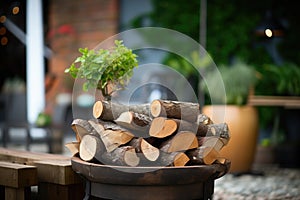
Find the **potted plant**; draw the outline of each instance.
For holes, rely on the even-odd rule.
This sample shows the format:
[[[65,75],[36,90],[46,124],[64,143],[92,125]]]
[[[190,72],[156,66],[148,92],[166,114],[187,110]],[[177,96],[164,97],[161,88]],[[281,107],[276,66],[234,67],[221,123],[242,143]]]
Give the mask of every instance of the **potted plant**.
[[[132,50],[123,45],[123,41],[119,40],[115,40],[115,45],[112,49],[108,49],[90,50],[86,48],[80,48],[79,51],[82,55],[77,58],[65,72],[70,74],[73,78],[84,78],[83,90],[86,91],[89,89],[94,88],[100,90],[105,100],[110,100],[113,93],[119,90],[124,89],[133,74],[133,69],[138,66],[137,55],[132,52]],[[80,63],[79,67],[75,65],[78,63]]]
[[[263,119],[264,125],[271,124],[272,128],[270,133],[266,134],[266,139],[269,139],[272,147],[275,151],[276,162],[285,167],[300,167],[300,160],[296,153],[299,152],[300,137],[298,133],[300,128],[299,122],[300,118],[299,109],[291,107],[286,109],[283,104],[282,106],[274,107],[260,108],[260,117]],[[260,95],[265,95],[272,96],[272,98],[276,98],[280,96],[279,98],[293,99],[294,101],[299,100],[300,92],[300,67],[293,63],[285,63],[279,66],[272,64],[267,64],[258,69],[262,77],[260,83],[256,88],[255,94]],[[268,87],[268,90],[264,89]]]
[[[214,122],[219,123],[224,122],[228,123],[231,134],[231,138],[228,145],[222,149],[221,154],[225,157],[230,159],[232,164],[230,171],[233,172],[246,172],[250,171],[254,159],[256,147],[258,131],[258,117],[256,109],[254,107],[247,105],[247,101],[249,92],[256,82],[256,72],[252,67],[241,61],[237,61],[233,64],[228,66],[220,66],[218,70],[208,72],[201,84],[203,90],[208,98],[213,100],[214,105],[206,105],[202,108],[203,113],[211,117]],[[225,89],[225,97],[222,90],[216,82],[219,78],[219,72],[221,75]],[[209,93],[208,88],[213,92]]]

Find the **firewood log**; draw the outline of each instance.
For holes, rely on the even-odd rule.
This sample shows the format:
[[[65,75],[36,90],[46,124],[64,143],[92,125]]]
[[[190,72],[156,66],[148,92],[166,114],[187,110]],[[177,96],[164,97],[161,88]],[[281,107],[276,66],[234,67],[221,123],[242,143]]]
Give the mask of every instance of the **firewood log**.
[[[198,124],[202,124],[206,125],[213,124],[213,121],[210,119],[211,118],[206,115],[202,113],[201,113],[197,116],[197,120],[196,123]]]
[[[102,140],[107,152],[110,152],[114,150],[120,146],[125,144],[129,142],[134,136],[132,133],[126,131],[118,130],[111,130],[107,129],[101,133],[101,140]]]
[[[105,147],[103,143],[100,138],[97,137],[92,135],[86,135],[82,137],[79,148],[79,155],[82,160],[87,161],[95,161],[93,160],[101,161],[101,156],[105,151]]]
[[[116,103],[109,101],[96,101],[93,106],[93,115],[96,119],[100,119],[108,121],[112,121],[116,119],[124,112],[131,111],[135,113],[139,113],[148,116],[150,116],[149,109],[149,104],[128,105],[125,105]]]
[[[143,155],[140,157],[143,157],[149,161],[154,162],[152,161],[156,161],[160,154],[160,153],[159,149],[153,146],[144,139],[140,137],[141,138],[134,138],[130,141],[129,145],[134,147],[138,155]],[[148,162],[143,162],[146,163]]]
[[[94,120],[88,120],[89,123],[94,130],[97,134],[97,135],[102,136],[100,135],[104,132],[105,128],[102,124]]]
[[[82,138],[82,137],[88,134],[92,133],[94,134],[93,132],[93,128],[87,120],[81,119],[74,119],[71,125],[72,130],[76,133],[76,138],[79,143]]]
[[[158,117],[160,116],[170,118],[182,119],[186,121],[192,122],[196,122],[200,111],[200,107],[199,104],[195,103],[187,102],[171,101],[165,100],[154,100],[150,105],[150,110],[153,117]]]
[[[206,146],[201,146],[197,148],[190,150],[186,152],[187,155],[190,159],[190,164],[193,165],[200,165],[204,164],[209,165],[216,161],[219,156],[219,152],[212,147]]]
[[[225,145],[229,142],[230,138],[230,133],[229,128],[227,124],[228,123],[221,123],[219,124],[212,124],[208,125],[207,136],[216,136],[220,138]]]
[[[128,112],[123,112],[114,122],[122,127],[125,127],[126,129],[133,130],[139,133],[147,133],[149,130],[150,124],[152,120],[150,117],[139,113],[135,113],[131,111],[126,111]]]
[[[184,166],[188,163],[190,159],[185,153],[181,152],[175,152],[167,153],[163,152],[165,153],[161,153],[160,160],[160,165],[163,166]]]
[[[203,146],[210,147],[214,148],[216,151],[220,152],[221,149],[226,145],[221,138],[213,136],[207,136],[205,137],[198,137],[198,142],[199,146]]]
[[[200,145],[198,145],[198,140],[195,133],[188,131],[180,131],[169,139],[161,144],[160,150],[169,153],[179,151],[183,151],[191,149],[196,148]]]
[[[79,153],[79,147],[80,143],[78,142],[70,142],[68,143],[65,144],[66,149],[67,147],[71,153],[72,156],[74,156]]]
[[[123,147],[119,147],[110,152],[106,152],[102,154],[101,159],[103,164],[117,165],[122,166],[130,166],[134,167],[138,165],[140,161],[140,159],[137,155],[135,151],[135,148],[131,146],[121,146]]]
[[[174,120],[165,118],[163,117],[157,117],[153,119],[150,126],[149,133],[150,136],[158,138],[164,138],[173,134],[177,129],[177,124]]]

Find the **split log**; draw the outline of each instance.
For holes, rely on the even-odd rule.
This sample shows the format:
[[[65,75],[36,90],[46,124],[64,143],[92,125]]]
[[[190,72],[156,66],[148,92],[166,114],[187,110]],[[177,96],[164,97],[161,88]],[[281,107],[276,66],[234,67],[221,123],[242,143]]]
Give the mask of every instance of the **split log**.
[[[226,145],[221,138],[212,136],[210,136],[205,137],[198,137],[198,140],[199,146],[211,147],[215,149],[216,151],[220,152],[221,149]]]
[[[105,146],[107,151],[110,152],[112,151],[121,145],[128,143],[134,136],[131,132],[126,129],[125,129],[118,125],[111,122],[109,122],[98,120],[99,121],[98,123],[93,120],[88,121],[94,129],[94,132],[98,132],[95,135],[99,136]]]
[[[226,158],[220,157],[218,157],[216,161],[216,163],[223,164],[227,163],[226,162]]]
[[[160,150],[168,153],[172,152],[189,150],[190,149],[196,148],[200,145],[198,145],[198,140],[195,133],[188,131],[181,131],[166,141],[162,143]]]
[[[92,161],[94,160],[101,161],[101,156],[105,151],[105,147],[101,140],[97,137],[92,135],[86,135],[82,137],[79,148],[79,155],[82,160],[87,161]]]
[[[79,153],[79,147],[80,143],[78,142],[70,142],[68,143],[65,144],[66,149],[67,147],[71,153],[72,156],[74,156]]]
[[[88,121],[93,129],[94,129],[94,132],[95,130],[100,137],[103,132],[104,132],[105,128],[102,124],[94,120],[88,120]]]
[[[72,130],[76,133],[76,138],[79,143],[81,139],[82,139],[82,137],[88,134],[93,133],[93,128],[87,120],[81,119],[74,119],[71,125]]]
[[[120,146],[125,144],[129,142],[134,136],[133,134],[127,131],[119,130],[108,130],[110,129],[103,131],[100,136],[103,143],[105,147],[107,152],[111,152]]]
[[[117,148],[110,152],[106,152],[102,155],[101,159],[103,164],[117,165],[122,166],[130,166],[134,167],[138,165],[140,161],[140,159],[137,155],[135,151],[135,148],[131,146],[124,146]]]
[[[170,118],[182,119],[186,121],[192,122],[196,122],[200,111],[200,107],[199,104],[195,103],[187,102],[171,101],[165,100],[154,100],[150,105],[150,111],[153,117],[161,117],[159,116]]]
[[[177,129],[177,124],[174,120],[165,118],[163,117],[157,117],[153,119],[150,126],[149,133],[150,136],[158,138],[164,138],[173,134]]]
[[[135,113],[139,113],[148,116],[150,116],[149,109],[149,104],[128,105],[126,105],[110,102],[112,101],[96,101],[93,106],[93,115],[96,119],[100,119],[108,121],[112,121],[116,119],[124,112],[131,111]]]
[[[227,124],[228,123],[221,123],[219,124],[212,124],[208,125],[208,130],[206,135],[209,136],[216,136],[220,138],[225,145],[229,142],[230,138],[230,133],[229,128]]]
[[[213,124],[213,121],[210,119],[211,118],[206,115],[202,113],[200,113],[197,117],[197,124],[202,124],[206,125]]]
[[[138,113],[136,113],[129,111],[125,112],[124,112],[115,120],[113,121],[119,125],[126,128],[127,129],[133,130],[144,133],[149,131],[150,124],[152,120],[151,118],[145,115]]]
[[[162,153],[160,158],[160,162],[161,166],[184,166],[188,163],[190,159],[185,153],[181,152],[174,152],[170,153]]]
[[[137,153],[149,161],[151,161],[152,162],[157,160],[160,154],[160,153],[159,149],[153,146],[144,139],[140,137],[141,138],[135,138],[130,141],[129,145],[134,147]]]
[[[123,127],[111,121],[103,121],[98,119],[98,123],[102,125],[105,131],[106,130],[119,130],[126,131],[130,132],[130,131]]]
[[[219,152],[212,147],[205,146],[201,146],[196,149],[190,150],[186,152],[187,155],[190,159],[190,164],[193,165],[200,165],[204,164],[209,165],[213,163],[217,160],[219,156]]]

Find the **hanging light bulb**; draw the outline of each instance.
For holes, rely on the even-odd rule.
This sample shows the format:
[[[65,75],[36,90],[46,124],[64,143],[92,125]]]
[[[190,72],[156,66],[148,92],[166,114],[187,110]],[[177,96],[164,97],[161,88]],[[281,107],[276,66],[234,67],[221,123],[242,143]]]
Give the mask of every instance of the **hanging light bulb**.
[[[255,31],[255,35],[259,37],[265,38],[282,37],[284,34],[284,28],[278,19],[274,18],[272,15],[271,11],[267,11],[265,17],[260,24],[256,27]]]

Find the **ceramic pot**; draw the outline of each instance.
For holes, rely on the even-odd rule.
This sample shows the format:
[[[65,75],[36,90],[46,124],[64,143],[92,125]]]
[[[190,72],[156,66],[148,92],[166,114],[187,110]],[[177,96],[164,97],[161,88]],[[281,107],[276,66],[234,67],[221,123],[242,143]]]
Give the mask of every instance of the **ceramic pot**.
[[[220,123],[225,122],[228,124],[231,136],[229,143],[221,150],[221,156],[225,157],[231,161],[231,165],[230,172],[246,172],[250,171],[255,157],[256,148],[257,144],[258,130],[258,114],[256,108],[251,106],[245,106],[223,105],[213,105],[211,106],[204,106],[202,111],[213,120],[214,123]]]

